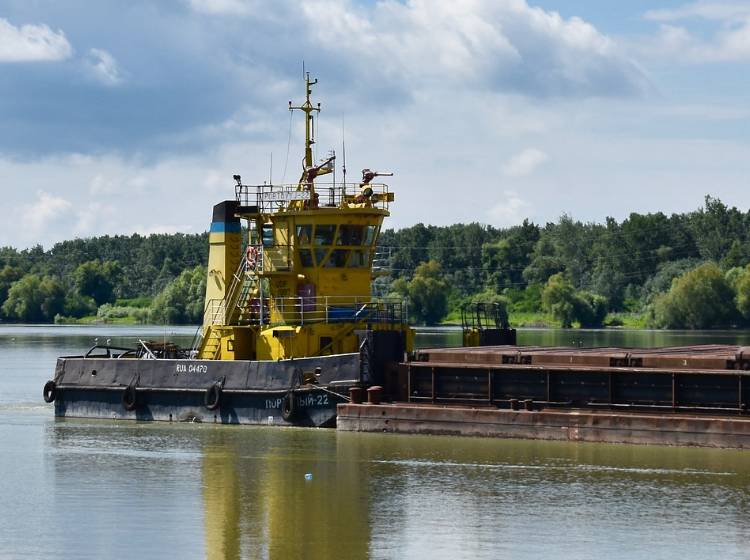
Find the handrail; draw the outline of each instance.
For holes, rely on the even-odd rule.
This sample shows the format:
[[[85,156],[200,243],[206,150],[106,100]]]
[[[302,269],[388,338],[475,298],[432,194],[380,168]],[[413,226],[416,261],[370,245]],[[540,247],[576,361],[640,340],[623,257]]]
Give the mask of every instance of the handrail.
[[[221,299],[216,298],[208,300],[204,308],[203,321],[198,327],[194,336],[191,348],[194,353],[199,350],[204,338],[204,327],[208,325],[227,324],[229,317],[227,315],[227,302],[232,302],[235,295],[241,292],[241,286],[244,282],[244,278],[248,267],[247,259],[243,258],[238,266],[237,270],[232,277],[233,279],[228,290],[225,291],[225,297]]]
[[[374,298],[370,296],[324,296],[312,297],[294,296],[296,297],[258,298],[251,298],[242,304],[238,303],[238,313],[243,315],[242,324],[247,325],[291,326],[318,323],[352,323],[361,322],[395,324],[403,324],[408,322],[406,303],[399,298]],[[221,300],[210,300],[205,325],[218,325],[235,324],[234,318],[229,316],[229,323],[224,320],[225,301]]]
[[[257,207],[259,212],[269,213],[294,207],[294,203],[299,203],[299,209],[334,208],[349,205],[353,207],[367,207],[388,210],[389,203],[392,199],[388,185],[383,183],[369,183],[365,185],[358,183],[334,183],[316,182],[314,186],[316,196],[311,199],[311,193],[308,187],[292,184],[235,185],[235,197],[241,206],[252,207]]]

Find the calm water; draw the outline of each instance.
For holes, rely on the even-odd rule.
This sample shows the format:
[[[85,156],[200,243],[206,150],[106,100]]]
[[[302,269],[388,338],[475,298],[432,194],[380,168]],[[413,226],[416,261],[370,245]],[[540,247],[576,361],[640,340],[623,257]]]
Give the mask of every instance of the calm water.
[[[96,327],[0,327],[0,558],[419,558],[622,559],[750,558],[750,452],[366,434],[339,434],[334,431],[129,422],[55,420],[40,394],[59,354],[80,354],[96,338],[130,346],[136,339],[165,337],[165,329]],[[719,342],[750,344],[749,333],[673,333],[521,330],[520,344],[662,345]],[[441,330],[420,333],[420,345],[457,344],[457,333]],[[166,337],[189,342],[194,329],[167,328]]]

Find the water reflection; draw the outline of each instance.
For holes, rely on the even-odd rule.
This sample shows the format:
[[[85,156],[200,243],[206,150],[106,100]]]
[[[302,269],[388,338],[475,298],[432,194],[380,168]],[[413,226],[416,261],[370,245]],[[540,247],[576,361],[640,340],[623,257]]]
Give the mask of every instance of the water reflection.
[[[40,558],[379,558],[536,558],[554,555],[556,559],[653,557],[680,560],[688,558],[750,558],[747,547],[750,537],[750,452],[700,449],[341,433],[335,431],[154,423],[91,421],[53,418],[49,407],[39,404],[41,386],[53,370],[56,355],[84,351],[93,336],[107,335],[107,331],[37,330],[30,328],[11,337],[0,328],[0,435],[4,450],[0,457],[0,556]],[[521,330],[518,337],[522,344],[567,344],[571,335],[587,337],[584,344],[637,346],[718,342],[750,344],[748,332],[547,331]],[[421,332],[418,344],[429,347],[460,339],[459,332],[442,330]],[[143,330],[110,330],[108,336],[145,337]],[[18,410],[26,402],[43,409]]]
[[[331,433],[312,438],[296,430],[254,430],[251,448],[243,434],[218,428],[208,434],[202,462],[205,515],[206,557],[210,559],[247,557],[276,559],[297,558],[366,558],[368,547],[367,483],[358,467],[359,461],[350,455],[352,447],[340,448]]]
[[[107,556],[108,545],[126,539],[128,556],[243,558],[491,558],[509,554],[526,559],[555,551],[556,558],[629,558],[649,555],[666,558],[745,557],[750,531],[745,521],[750,513],[750,453],[700,449],[340,433],[332,431],[218,426],[70,422],[58,420],[50,424],[48,448],[54,472],[54,533],[64,547],[87,542],[86,557]]]

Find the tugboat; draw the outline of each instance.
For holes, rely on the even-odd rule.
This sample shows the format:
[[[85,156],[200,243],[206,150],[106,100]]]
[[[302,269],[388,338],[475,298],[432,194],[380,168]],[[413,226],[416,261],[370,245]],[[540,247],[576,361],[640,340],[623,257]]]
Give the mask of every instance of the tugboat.
[[[413,348],[413,332],[409,325],[404,301],[372,296],[373,263],[378,234],[395,196],[386,184],[375,182],[376,177],[392,174],[363,169],[361,183],[319,182],[318,178],[335,174],[335,153],[319,162],[313,161],[314,120],[321,107],[311,102],[312,87],[318,82],[305,75],[306,102],[288,108],[305,114],[305,147],[302,175],[296,184],[246,185],[234,174],[234,198],[214,205],[209,237],[210,244],[204,318],[190,349],[142,341],[133,349],[96,345],[83,356],[58,358],[54,379],[44,386],[44,400],[54,404],[55,416],[177,421],[314,426],[335,426],[337,404],[350,401],[349,394],[386,383],[386,378]]]

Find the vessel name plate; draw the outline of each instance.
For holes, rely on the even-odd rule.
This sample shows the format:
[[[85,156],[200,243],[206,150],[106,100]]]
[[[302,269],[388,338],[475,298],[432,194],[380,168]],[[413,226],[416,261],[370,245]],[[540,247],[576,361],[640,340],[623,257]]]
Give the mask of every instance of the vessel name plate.
[[[183,364],[177,363],[174,370],[178,373],[208,373],[208,366],[203,364]]]
[[[309,199],[309,193],[302,191],[272,191],[268,192],[263,192],[259,194],[259,199],[263,201],[288,201],[305,200]]]

